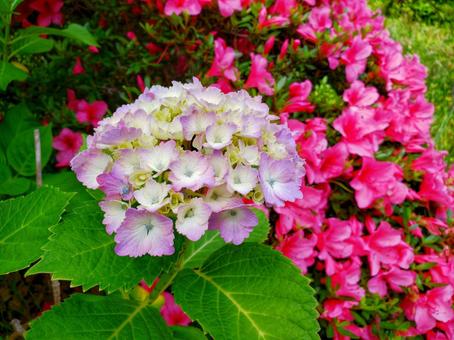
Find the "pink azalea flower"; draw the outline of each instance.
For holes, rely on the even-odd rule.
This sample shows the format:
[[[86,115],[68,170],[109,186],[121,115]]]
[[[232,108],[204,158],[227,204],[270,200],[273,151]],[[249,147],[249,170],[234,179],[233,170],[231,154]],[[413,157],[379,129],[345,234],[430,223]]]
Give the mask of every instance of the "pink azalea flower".
[[[315,107],[308,100],[308,98],[312,89],[312,84],[309,79],[305,81],[300,83],[295,82],[291,84],[289,88],[289,93],[290,97],[287,103],[281,111],[282,112],[286,112],[290,113],[297,112],[312,112]]]
[[[83,139],[82,134],[73,131],[67,128],[63,128],[60,133],[60,134],[53,138],[52,147],[58,151],[56,156],[57,160],[56,167],[65,167],[69,166],[71,160],[77,153],[80,149],[83,143]]]
[[[200,14],[202,7],[199,0],[167,0],[165,5],[164,12],[165,14],[169,16],[173,14],[179,15],[183,12],[186,11],[190,15],[196,15]]]
[[[407,270],[414,259],[413,248],[403,241],[401,231],[394,229],[387,221],[382,221],[377,229],[376,228],[375,224],[371,218],[366,218],[366,226],[370,235],[364,237],[365,247],[369,262],[371,274],[373,276],[377,275],[379,272],[381,264],[397,266]]]
[[[444,159],[448,152],[446,151],[438,151],[433,148],[430,148],[425,150],[419,157],[412,162],[411,168],[416,171],[423,171],[428,173],[435,174],[444,172],[446,166]]]
[[[272,16],[268,16],[267,9],[264,5],[259,13],[258,24],[258,30],[262,30],[263,28],[275,26],[280,27],[282,27],[289,24],[289,18],[285,16],[280,15]]]
[[[60,0],[35,0],[29,5],[32,9],[36,10],[39,14],[37,20],[38,25],[46,27],[52,24],[52,23],[61,26],[63,23],[63,14],[61,13],[61,9],[64,3]]]
[[[81,74],[85,72],[85,68],[84,70],[81,60],[81,58],[80,57],[76,57],[76,62],[72,70],[73,75],[77,75]]]
[[[231,16],[235,10],[240,11],[242,10],[241,0],[218,0],[218,4],[220,12],[222,16],[227,17]]]
[[[424,200],[436,202],[442,205],[451,205],[453,201],[453,198],[450,194],[446,185],[445,184],[441,174],[439,173],[435,174],[427,173],[423,177],[418,194]]]
[[[270,13],[274,15],[278,15],[283,17],[287,17],[290,16],[291,12],[297,7],[297,3],[296,0],[276,0],[273,5],[270,9]]]
[[[81,123],[88,123],[94,127],[97,127],[99,121],[103,118],[106,113],[108,108],[107,104],[103,101],[96,101],[89,103],[84,100],[79,100],[77,105],[76,116],[77,121]]]
[[[305,39],[312,42],[317,42],[317,37],[316,33],[320,33],[326,30],[331,28],[332,24],[330,17],[331,9],[328,7],[321,7],[312,9],[309,16],[308,23],[303,24],[298,27],[297,32]]]
[[[359,286],[359,281],[361,277],[361,260],[357,257],[353,257],[352,259],[343,263],[336,263],[335,270],[331,275],[327,273],[331,279],[331,285],[337,296],[342,297],[349,297],[354,299],[359,302],[365,294],[365,290]]]
[[[411,271],[407,271],[400,269],[396,267],[392,267],[389,271],[386,272],[382,271],[376,276],[369,280],[368,284],[368,288],[370,292],[375,293],[382,297],[383,297],[388,293],[387,284],[394,292],[402,292],[401,287],[407,287],[413,285],[415,281],[416,277],[416,273]]]
[[[115,238],[116,246],[115,251],[118,255],[136,257],[148,254],[153,256],[170,255],[174,253],[174,249],[173,242],[174,238],[173,227],[173,221],[169,218],[160,214],[149,212],[145,210],[139,210],[131,208],[126,211],[125,219],[117,230]]]
[[[275,41],[275,36],[273,35],[269,37],[265,43],[264,46],[263,54],[267,56],[272,49],[274,45]]]
[[[233,48],[227,46],[225,42],[222,38],[217,38],[214,42],[215,46],[214,48],[215,52],[215,56],[212,65],[207,74],[210,78],[211,76],[224,77],[229,80],[236,81],[238,77],[238,70],[234,66],[235,53]]]
[[[341,60],[346,66],[346,77],[348,82],[352,82],[357,79],[359,75],[365,71],[367,59],[372,52],[372,48],[368,42],[362,40],[360,36],[356,36],[351,42],[350,46],[341,56]]]
[[[167,292],[163,292],[164,301],[164,305],[161,307],[160,312],[163,318],[169,326],[173,326],[177,325],[182,326],[187,326],[191,323],[191,319],[186,315],[179,305],[176,304],[174,298],[171,294]]]
[[[348,103],[353,106],[369,106],[375,103],[379,97],[376,87],[365,87],[363,82],[356,80],[350,86],[350,88],[345,91],[343,95],[343,99]]]
[[[250,73],[246,82],[244,85],[245,88],[258,88],[259,92],[267,95],[273,95],[274,91],[274,84],[275,82],[273,76],[267,70],[268,61],[262,56],[258,54],[251,53],[251,57],[252,63]]]
[[[294,264],[300,268],[303,274],[307,274],[307,268],[314,264],[317,252],[315,250],[315,246],[317,242],[317,236],[313,233],[309,238],[305,238],[303,230],[298,230],[293,234],[283,239],[276,248],[278,250],[283,254],[291,259],[294,263]]]
[[[409,318],[415,321],[417,330],[421,332],[426,332],[434,328],[438,321],[445,323],[454,320],[454,312],[451,305],[452,305],[453,290],[452,286],[448,286],[440,287],[432,289],[426,293],[420,295],[410,310],[407,310],[407,315],[411,317]]]
[[[403,175],[401,168],[396,164],[389,162],[376,161],[375,159],[367,157],[363,157],[363,163],[361,168],[350,183],[350,184],[355,190],[355,198],[358,205],[361,209],[367,208],[373,204],[378,198],[384,198],[386,202],[393,204],[400,204],[405,200],[408,190],[405,184],[401,182]]]

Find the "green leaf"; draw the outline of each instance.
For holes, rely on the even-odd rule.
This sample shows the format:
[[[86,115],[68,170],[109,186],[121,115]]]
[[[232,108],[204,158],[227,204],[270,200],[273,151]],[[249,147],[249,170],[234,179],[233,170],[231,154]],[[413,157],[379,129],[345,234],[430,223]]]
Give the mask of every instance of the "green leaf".
[[[22,194],[28,191],[32,183],[29,179],[21,177],[16,177],[18,178],[9,178],[0,182],[0,195],[4,195],[15,196]],[[1,169],[1,164],[0,167]]]
[[[72,39],[83,43],[89,45],[99,46],[96,41],[96,40],[87,29],[83,26],[76,24],[70,24],[67,28],[63,29],[59,29],[55,28],[34,26],[21,30],[19,34],[13,42],[16,42],[30,36],[38,36],[42,34],[60,36]]]
[[[66,216],[63,222],[51,228],[52,234],[49,241],[43,248],[44,252],[39,262],[29,269],[26,275],[41,273],[51,273],[54,280],[70,280],[72,286],[82,286],[84,291],[97,285],[101,288],[111,292],[121,288],[129,289],[137,285],[144,278],[149,285],[158,275],[170,257],[159,257],[145,256],[137,258],[116,255],[114,251],[115,244],[113,235],[108,235],[102,222],[103,215],[96,202],[76,208]]]
[[[20,132],[39,126],[37,122],[34,119],[33,115],[25,104],[21,102],[21,104],[15,106],[7,112],[4,118],[3,122],[0,123],[0,143],[4,150],[6,150],[8,146],[16,135]]]
[[[63,339],[67,340],[90,339],[172,339],[170,328],[165,323],[157,309],[144,303],[124,299],[116,295],[106,296],[75,294],[59,305],[53,306],[53,308],[31,323],[31,328],[24,337],[31,340],[36,339],[58,340]]]
[[[52,174],[43,174],[43,183],[60,189],[65,192],[71,192],[76,193],[72,200],[70,202],[66,209],[67,211],[71,211],[86,204],[97,204],[94,198],[89,194],[85,188],[77,179],[74,173],[69,171],[63,171],[58,173]]]
[[[4,61],[0,61],[0,90],[5,91],[11,81],[17,80],[22,81],[26,79],[28,75],[27,73],[8,62]]]
[[[53,48],[54,42],[49,39],[45,39],[35,36],[31,36],[31,37],[24,39],[19,40],[12,44],[12,51],[11,55],[22,54],[31,54],[42,53],[47,52]]]
[[[172,325],[171,330],[173,334],[173,339],[176,340],[205,340],[207,339],[201,330],[198,329],[193,327],[173,326]]]
[[[17,134],[11,142],[7,149],[7,156],[9,164],[22,176],[31,176],[35,175],[36,168],[35,161],[35,155],[34,132],[33,128]],[[50,125],[38,128],[40,132],[41,154],[41,160],[43,169],[49,160],[52,152],[52,133],[51,126]]]
[[[212,253],[221,248],[226,244],[219,234],[219,231],[215,230],[208,230],[202,237],[202,238],[195,242],[191,242],[184,254],[183,267],[186,268],[193,268],[200,267],[203,263]],[[256,209],[254,209],[259,221],[258,225],[253,230],[245,241],[262,243],[267,239],[270,227],[267,219],[263,211]]]
[[[318,339],[317,306],[313,289],[309,286],[308,279],[302,276],[300,270],[291,264],[290,260],[268,246],[252,243],[246,243],[240,246],[227,245],[210,256],[200,269],[183,269],[176,278],[173,287],[176,301],[191,318],[197,321],[216,339],[265,339],[269,338],[284,339]]]
[[[64,193],[54,188],[44,187],[26,196],[18,198],[6,200],[0,202],[0,274],[4,274],[27,267],[41,255],[41,248],[47,241],[49,234],[49,227],[58,223],[60,216],[68,202],[72,198],[72,194]]]

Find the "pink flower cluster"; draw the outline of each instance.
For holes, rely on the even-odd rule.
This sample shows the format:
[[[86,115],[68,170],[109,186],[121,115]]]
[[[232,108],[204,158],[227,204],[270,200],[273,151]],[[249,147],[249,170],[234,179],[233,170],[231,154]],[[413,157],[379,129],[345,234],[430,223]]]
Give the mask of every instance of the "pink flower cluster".
[[[296,145],[288,128],[272,122],[278,118],[269,114],[267,105],[261,102],[261,97],[251,97],[244,91],[224,94],[216,87],[204,88],[196,78],[193,83],[183,84],[175,82],[172,87],[154,86],[147,90],[132,104],[122,106],[111,116],[100,121],[93,135],[87,139],[88,149],[76,156],[71,162],[71,166],[80,181],[89,188],[102,190],[106,196],[100,205],[105,214],[104,223],[109,234],[115,233],[117,255],[137,257],[147,254],[155,256],[168,255],[174,253],[174,230],[193,241],[200,239],[207,229],[218,229],[223,240],[236,244],[242,243],[259,221],[243,199],[275,207],[284,206],[285,202],[302,198],[300,185],[304,172],[303,162],[296,151]]]

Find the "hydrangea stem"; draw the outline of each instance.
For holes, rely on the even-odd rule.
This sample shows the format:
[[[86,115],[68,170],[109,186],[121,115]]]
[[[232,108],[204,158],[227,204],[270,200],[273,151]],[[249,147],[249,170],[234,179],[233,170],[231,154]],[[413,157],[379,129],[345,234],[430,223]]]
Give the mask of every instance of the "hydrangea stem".
[[[184,254],[186,249],[188,245],[191,241],[186,239],[181,248],[177,260],[172,269],[168,272],[159,277],[159,281],[153,290],[149,298],[150,303],[155,302],[162,293],[170,286],[177,275],[183,268],[184,262]]]

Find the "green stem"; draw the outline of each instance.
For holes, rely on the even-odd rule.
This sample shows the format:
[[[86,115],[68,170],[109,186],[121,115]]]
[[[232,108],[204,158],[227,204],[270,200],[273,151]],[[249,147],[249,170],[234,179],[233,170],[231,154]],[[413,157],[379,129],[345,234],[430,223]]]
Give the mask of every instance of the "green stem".
[[[172,269],[168,272],[159,277],[159,281],[153,290],[149,298],[150,303],[152,303],[170,286],[177,275],[183,268],[184,261],[184,254],[187,247],[190,241],[191,240],[186,239],[180,251],[176,262]]]

